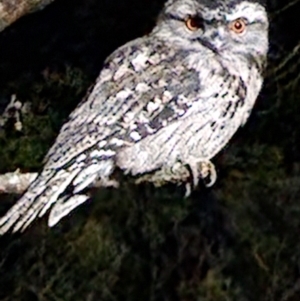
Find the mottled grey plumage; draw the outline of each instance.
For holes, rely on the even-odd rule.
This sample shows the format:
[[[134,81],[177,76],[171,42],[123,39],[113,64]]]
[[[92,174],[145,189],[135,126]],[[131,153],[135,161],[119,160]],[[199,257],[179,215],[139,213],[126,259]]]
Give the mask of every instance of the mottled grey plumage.
[[[110,176],[117,166],[128,174],[145,176],[148,172],[153,176],[152,180],[180,180],[185,177],[189,165],[195,183],[206,174],[205,165],[213,172],[213,166],[210,161],[228,142],[238,128],[246,122],[262,85],[262,75],[265,65],[268,46],[268,21],[265,8],[257,2],[248,1],[168,0],[152,33],[122,46],[108,58],[89,97],[77,107],[61,130],[55,143],[48,153],[45,166],[39,176],[20,199],[0,221],[0,233],[5,233],[10,229],[16,231],[25,229],[36,217],[44,215],[50,208],[49,225],[54,225],[74,208],[88,199],[82,190],[99,181],[102,186],[117,185]],[[241,24],[246,26],[242,33],[237,33]],[[234,29],[235,20],[241,20]]]

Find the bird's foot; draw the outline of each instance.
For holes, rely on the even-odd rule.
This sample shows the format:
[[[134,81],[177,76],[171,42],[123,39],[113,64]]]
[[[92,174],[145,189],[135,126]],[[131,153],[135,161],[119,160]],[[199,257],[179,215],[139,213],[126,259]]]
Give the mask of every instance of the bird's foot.
[[[205,187],[211,187],[215,183],[217,178],[217,174],[214,166],[212,162],[208,161],[203,161],[186,165],[180,162],[176,162],[173,166],[165,166],[158,170],[153,173],[146,174],[138,178],[135,182],[138,184],[142,182],[150,182],[154,184],[154,186],[158,187],[162,186],[167,183],[186,183],[186,190],[185,197],[188,197],[197,185],[198,187],[199,179],[203,179]],[[192,182],[190,181],[192,177]]]
[[[214,165],[211,161],[207,160],[208,161],[202,161],[197,163],[189,164],[193,178],[193,184],[195,188],[198,184],[200,177],[203,181],[206,187],[210,187],[214,185],[216,181],[217,177],[217,173]]]
[[[206,161],[202,161],[195,163],[190,163],[189,166],[192,179],[192,181],[190,181],[186,182],[186,190],[185,197],[191,196],[190,195],[192,191],[192,190],[196,188],[199,184],[199,180],[202,179],[205,186],[209,187],[213,186],[216,181],[217,177],[217,175],[214,164],[208,160]]]
[[[154,184],[154,186],[159,187],[164,185],[168,183],[174,183],[187,182],[190,177],[190,172],[189,168],[185,165],[179,162],[177,162],[172,166],[164,166],[160,169],[155,171],[156,172],[146,174],[138,177],[135,182],[137,184],[144,182],[150,182]]]

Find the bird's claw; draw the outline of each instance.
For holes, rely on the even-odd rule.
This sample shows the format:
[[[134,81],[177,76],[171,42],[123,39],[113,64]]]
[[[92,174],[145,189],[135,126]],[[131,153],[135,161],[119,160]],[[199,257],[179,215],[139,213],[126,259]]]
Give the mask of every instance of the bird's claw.
[[[210,187],[213,186],[217,179],[217,175],[214,164],[209,161],[201,161],[193,164],[189,164],[189,167],[181,162],[177,162],[171,167],[163,167],[153,173],[144,175],[136,180],[136,184],[147,181],[152,183],[156,186],[161,186],[167,183],[186,183],[186,190],[185,197],[189,196],[194,188],[198,186],[199,179],[202,179],[206,187]],[[192,183],[190,180],[192,177]]]

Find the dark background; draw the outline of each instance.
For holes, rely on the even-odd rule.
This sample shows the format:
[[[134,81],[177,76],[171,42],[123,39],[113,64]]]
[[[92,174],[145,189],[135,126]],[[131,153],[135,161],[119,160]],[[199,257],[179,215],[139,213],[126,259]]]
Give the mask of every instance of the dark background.
[[[300,301],[300,107],[300,56],[297,46],[300,42],[300,2],[284,10],[289,1],[277,0],[269,3],[271,23],[270,36],[271,42],[269,63],[265,85],[249,122],[235,136],[228,147],[214,159],[219,175],[217,184],[210,190],[200,189],[187,199],[183,198],[183,188],[171,184],[157,190],[150,184],[136,186],[126,177],[120,190],[100,190],[91,202],[81,206],[54,228],[48,230],[46,218],[39,220],[22,235],[9,235],[0,238],[0,300],[36,301],[51,300],[96,300],[140,300],[267,301]],[[23,131],[18,133],[9,121],[0,131],[0,174],[19,168],[23,171],[38,171],[42,165],[42,160],[67,116],[82,98],[95,80],[106,56],[122,44],[151,30],[164,0],[58,0],[42,11],[22,18],[0,34],[0,112],[5,108],[12,94],[16,94],[21,103],[30,103],[30,111],[22,115]],[[2,214],[18,197],[1,196],[0,209]]]

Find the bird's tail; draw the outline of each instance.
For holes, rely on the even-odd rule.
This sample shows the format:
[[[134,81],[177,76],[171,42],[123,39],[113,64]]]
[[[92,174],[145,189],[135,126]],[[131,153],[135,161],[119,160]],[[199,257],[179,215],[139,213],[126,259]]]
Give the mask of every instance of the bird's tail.
[[[41,173],[19,200],[0,220],[0,235],[12,230],[12,232],[22,231],[28,227],[37,217],[42,217],[56,202],[61,203],[67,199],[68,206],[63,206],[64,209],[58,217],[57,213],[54,218],[52,213],[52,219],[49,219],[49,225],[52,226],[57,223],[60,219],[89,198],[88,196],[80,193],[97,179],[101,176],[109,176],[112,171],[112,162],[108,161],[103,164],[94,162],[88,165],[82,166],[78,165],[68,169],[44,169]]]

